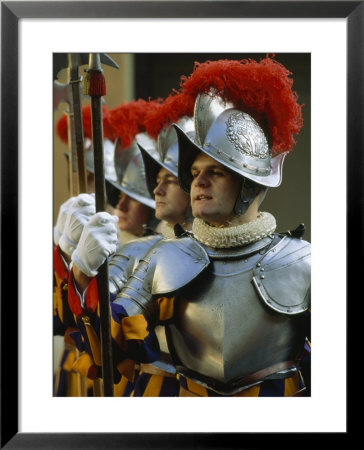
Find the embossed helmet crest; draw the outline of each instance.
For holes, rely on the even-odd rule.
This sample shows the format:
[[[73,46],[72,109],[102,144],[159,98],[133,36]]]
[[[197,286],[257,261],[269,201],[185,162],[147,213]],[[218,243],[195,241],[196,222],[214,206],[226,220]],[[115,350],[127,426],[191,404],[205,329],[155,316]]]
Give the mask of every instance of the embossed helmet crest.
[[[236,112],[229,116],[226,123],[227,127],[226,131],[226,135],[229,140],[239,152],[240,152],[254,158],[261,158],[263,159],[271,155],[267,140],[262,130],[254,119],[244,112]]]

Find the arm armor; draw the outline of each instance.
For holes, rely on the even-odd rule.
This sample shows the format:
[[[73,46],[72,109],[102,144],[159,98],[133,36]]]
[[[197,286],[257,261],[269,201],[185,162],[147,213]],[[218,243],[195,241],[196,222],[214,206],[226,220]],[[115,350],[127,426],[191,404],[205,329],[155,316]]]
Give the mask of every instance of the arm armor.
[[[153,246],[163,238],[161,235],[153,235],[133,240],[124,245],[120,248],[118,250],[109,261],[109,292],[116,296],[121,290],[128,278],[136,267],[141,257]]]
[[[194,239],[190,237],[184,237],[177,239],[161,240],[158,244],[148,251],[144,257],[140,259],[139,264],[118,295],[115,302],[122,305],[129,316],[140,314],[144,315],[149,323],[155,319],[155,314],[153,297],[173,296],[181,288],[197,277],[210,263],[209,258],[204,248]]]

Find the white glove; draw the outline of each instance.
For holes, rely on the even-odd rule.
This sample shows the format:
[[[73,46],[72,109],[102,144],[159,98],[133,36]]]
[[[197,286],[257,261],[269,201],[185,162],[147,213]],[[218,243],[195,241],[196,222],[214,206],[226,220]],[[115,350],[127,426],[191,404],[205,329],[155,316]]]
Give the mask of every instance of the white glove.
[[[99,268],[104,262],[108,256],[112,254],[117,250],[119,243],[117,232],[117,227],[118,217],[105,212],[100,212],[95,214],[85,226],[83,230],[78,244],[72,255],[73,264],[77,265],[83,273],[90,277],[96,276]]]
[[[92,215],[94,215],[96,210],[95,205],[95,200],[94,195],[84,194],[84,193],[77,196],[74,201],[69,207],[69,208],[62,235],[59,240],[59,246],[64,253],[70,257],[75,249],[77,245],[84,227]]]
[[[70,205],[72,204],[75,199],[75,197],[71,197],[65,202],[61,205],[59,211],[56,224],[53,230],[53,232],[54,242],[56,246],[59,244],[59,240],[63,232],[65,223],[69,209]]]

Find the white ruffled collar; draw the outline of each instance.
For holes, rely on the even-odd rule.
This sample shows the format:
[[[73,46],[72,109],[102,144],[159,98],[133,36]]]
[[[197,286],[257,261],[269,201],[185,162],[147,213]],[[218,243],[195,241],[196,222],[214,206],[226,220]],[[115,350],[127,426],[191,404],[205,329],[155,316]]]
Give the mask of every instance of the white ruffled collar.
[[[171,225],[167,222],[163,220],[159,225],[159,229],[158,231],[162,234],[164,238],[168,239],[175,238],[174,226]]]
[[[259,212],[257,218],[250,222],[236,226],[230,227],[214,227],[208,224],[201,219],[195,219],[192,226],[192,231],[197,240],[203,244],[213,248],[227,248],[240,246],[255,242],[267,236],[275,231],[276,227],[276,221],[273,215],[267,212]]]

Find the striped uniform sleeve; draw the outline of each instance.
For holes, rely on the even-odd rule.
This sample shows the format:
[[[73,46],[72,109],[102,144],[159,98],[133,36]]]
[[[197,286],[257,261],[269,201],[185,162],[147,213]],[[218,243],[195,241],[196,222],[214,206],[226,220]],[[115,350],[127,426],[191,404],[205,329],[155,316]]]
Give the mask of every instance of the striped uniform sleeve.
[[[54,248],[53,257],[53,273],[54,277],[53,300],[53,329],[55,335],[62,335],[66,332],[67,328],[76,326],[73,314],[72,313],[68,306],[68,278],[69,276],[68,269],[62,257],[59,246]]]
[[[149,363],[153,361],[156,357],[156,353],[151,352],[148,346],[150,343],[145,337],[143,341],[144,351],[144,356],[147,352],[147,357],[141,360],[147,364],[141,363],[141,369],[134,383],[134,387],[130,395],[134,397],[178,397],[180,388],[178,380],[175,375],[164,371]],[[174,307],[175,298],[160,297],[156,299],[156,313],[158,324],[165,325],[173,319]],[[145,335],[149,337],[148,332],[148,326],[143,326],[144,320],[135,319],[139,330],[143,330]],[[135,323],[132,321],[127,324],[133,329]],[[127,337],[130,337],[128,332]]]
[[[73,365],[73,370],[90,379],[94,380],[101,377],[101,368],[102,364],[100,334],[100,321],[98,309],[98,298],[96,277],[92,279],[87,289],[85,297],[87,300],[85,304],[86,308],[82,308],[80,295],[75,285],[75,281],[73,275],[73,270],[71,269],[69,274],[68,283],[68,306],[76,321],[77,330],[71,334],[81,355]]]
[[[110,308],[112,347],[114,371],[114,383],[121,384],[119,387],[121,391],[130,389],[130,387],[122,386],[120,378],[121,375],[125,376],[128,381],[133,381],[137,372],[135,368],[135,362],[149,362],[158,359],[159,355],[159,349],[158,342],[153,331],[148,331],[148,325],[143,315],[138,315],[129,317],[123,307],[112,302],[112,298],[110,298]],[[82,336],[85,345],[96,366],[101,366],[100,320],[98,289],[97,282],[97,278],[93,278],[89,284],[84,299],[84,307],[82,307],[79,295],[75,287],[73,280],[73,274],[71,269],[69,279],[69,285],[68,300],[69,306],[73,313],[78,318],[78,327]]]

